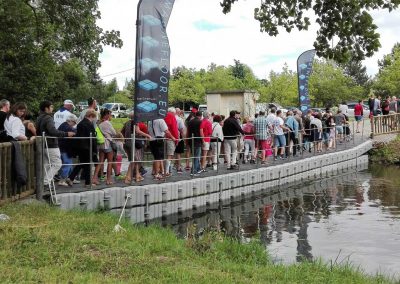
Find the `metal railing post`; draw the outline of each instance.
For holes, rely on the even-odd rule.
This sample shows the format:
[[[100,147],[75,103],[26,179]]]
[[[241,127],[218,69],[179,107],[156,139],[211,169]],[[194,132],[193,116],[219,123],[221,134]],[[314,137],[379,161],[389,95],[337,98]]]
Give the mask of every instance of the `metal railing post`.
[[[192,154],[192,167],[191,171],[192,173],[192,177],[193,177],[195,173],[194,164],[194,157],[195,153],[194,144],[194,135],[192,132],[192,138],[191,142],[192,146],[191,144],[192,148],[191,146],[192,152],[191,150]]]
[[[93,162],[93,140],[92,133],[90,133],[90,147],[89,151],[90,159],[90,171],[89,169],[90,177],[91,177],[90,180],[90,188],[92,191],[93,187],[92,178]]]
[[[43,139],[41,136],[37,136],[35,140],[36,151],[35,160],[36,183],[35,185],[36,189],[36,199],[38,200],[42,200],[43,198],[43,190],[44,182],[43,167],[44,143]]]
[[[217,138],[216,147],[216,151],[217,165],[216,163],[217,169],[217,173],[219,173],[219,138]]]

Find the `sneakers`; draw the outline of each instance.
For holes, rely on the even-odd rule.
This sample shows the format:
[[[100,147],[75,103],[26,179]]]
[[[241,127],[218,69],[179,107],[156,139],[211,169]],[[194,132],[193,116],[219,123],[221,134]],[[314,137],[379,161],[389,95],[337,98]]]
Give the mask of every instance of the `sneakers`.
[[[62,179],[58,182],[59,187],[60,186],[68,186],[70,185],[66,183],[66,180]]]
[[[76,179],[74,179],[73,182],[73,184],[80,184],[80,180]]]
[[[65,181],[66,184],[71,187],[73,186],[73,181],[71,181],[68,177]]]
[[[273,160],[276,161],[277,161],[278,157],[277,159],[277,156],[274,156]]]
[[[253,158],[251,161],[250,159],[250,164],[256,164],[256,162]]]
[[[178,168],[177,171],[178,174],[182,174],[183,172],[182,168]]]

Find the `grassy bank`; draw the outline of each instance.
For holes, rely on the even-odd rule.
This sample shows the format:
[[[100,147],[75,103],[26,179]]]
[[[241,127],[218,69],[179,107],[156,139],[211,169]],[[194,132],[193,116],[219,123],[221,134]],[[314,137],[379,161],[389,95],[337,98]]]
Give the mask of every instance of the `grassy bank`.
[[[369,153],[370,161],[374,163],[389,164],[400,164],[400,135],[396,137],[396,139],[388,143],[383,143],[375,145],[375,148],[370,151]]]
[[[40,204],[32,205],[13,204],[0,208],[0,212],[11,216],[11,221],[0,222],[0,238],[1,242],[0,259],[0,283],[10,282],[17,283],[25,282],[64,283],[148,282],[169,283],[333,283],[387,283],[385,279],[368,277],[348,267],[331,267],[318,263],[309,263],[287,266],[271,264],[262,246],[255,241],[248,245],[242,245],[233,240],[224,239],[216,233],[207,234],[201,241],[190,238],[183,240],[177,239],[171,230],[155,227],[132,226],[126,221],[122,225],[127,231],[115,234],[112,230],[117,221],[118,217],[105,213],[65,212]]]

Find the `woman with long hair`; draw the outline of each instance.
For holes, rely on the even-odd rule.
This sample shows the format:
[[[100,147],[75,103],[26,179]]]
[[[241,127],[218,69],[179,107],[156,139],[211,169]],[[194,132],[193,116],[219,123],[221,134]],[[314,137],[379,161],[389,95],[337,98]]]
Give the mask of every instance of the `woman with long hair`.
[[[4,123],[4,128],[6,131],[8,136],[15,140],[23,141],[28,139],[27,138],[25,134],[25,127],[23,124],[22,120],[27,110],[27,108],[26,104],[22,102],[18,102],[12,106],[8,114]]]
[[[111,111],[107,109],[103,109],[101,112],[101,120],[98,126],[103,135],[105,139],[105,142],[99,146],[99,162],[96,167],[93,178],[93,184],[99,184],[98,177],[100,170],[104,165],[105,160],[107,159],[107,165],[106,184],[109,185],[113,184],[112,176],[113,160],[114,151],[113,150],[113,139],[116,134],[116,132],[111,123],[112,116]]]

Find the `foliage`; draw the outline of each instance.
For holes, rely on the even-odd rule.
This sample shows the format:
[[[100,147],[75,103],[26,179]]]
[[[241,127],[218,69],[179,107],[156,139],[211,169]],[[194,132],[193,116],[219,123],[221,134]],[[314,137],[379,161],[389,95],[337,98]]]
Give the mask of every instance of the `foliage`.
[[[98,90],[103,86],[97,75],[97,70],[100,65],[98,58],[103,45],[121,46],[122,42],[119,38],[119,32],[113,31],[104,31],[96,25],[96,20],[100,19],[100,13],[97,6],[97,0],[77,0],[73,1],[49,0],[38,0],[12,1],[0,0],[0,24],[2,28],[0,32],[0,94],[2,98],[6,98],[13,102],[24,101],[35,109],[40,101],[44,99],[51,99],[56,105],[66,98],[82,99],[101,92]]]
[[[343,69],[332,61],[319,60],[314,60],[313,72],[310,77],[309,86],[311,99],[314,103],[314,105],[323,107],[328,106],[337,105],[343,101],[362,99],[365,96],[363,87],[361,86],[355,85],[352,79],[344,74]]]
[[[335,266],[331,267],[320,262],[309,262],[285,266],[273,264],[269,261],[264,248],[256,240],[247,245],[231,239],[216,239],[216,243],[200,254],[188,246],[186,240],[176,238],[172,230],[151,226],[132,226],[126,219],[121,224],[125,232],[114,233],[113,229],[119,218],[108,213],[68,212],[42,204],[12,204],[2,208],[2,212],[11,217],[10,221],[0,223],[0,235],[2,242],[2,248],[0,252],[1,272],[0,283],[24,283],[28,282],[59,283],[187,283],[342,283],[388,283],[389,280],[379,277],[366,276],[349,266]]]
[[[400,45],[396,44],[393,48],[391,54],[385,55],[383,59],[379,63],[380,68],[379,72],[376,76],[375,81],[373,85],[374,90],[378,93],[381,93],[392,96],[398,96],[400,93]]]
[[[369,156],[371,161],[375,163],[388,164],[400,164],[400,136],[397,136],[396,139],[386,144],[386,143],[377,144],[373,145],[376,146],[370,151]]]
[[[192,103],[200,104],[205,102],[205,91],[204,87],[201,83],[201,75],[194,69],[189,69],[183,66],[174,69],[171,77],[169,93],[169,101],[172,105],[179,102],[186,103],[194,102]]]
[[[366,56],[370,57],[380,48],[379,35],[377,32],[377,27],[368,11],[380,9],[386,9],[390,11],[399,7],[400,1],[391,1],[371,0],[367,1],[357,0],[337,0],[329,1],[317,0],[313,1],[309,0],[298,0],[292,1],[272,0],[270,1],[261,1],[260,7],[255,8],[254,16],[260,23],[260,30],[267,33],[271,36],[275,36],[279,34],[279,27],[283,27],[288,32],[295,28],[299,30],[307,30],[311,23],[309,16],[309,9],[313,11],[316,17],[316,22],[319,26],[319,28],[314,46],[317,51],[317,55],[340,62],[347,62],[352,54],[356,60],[363,60]],[[221,4],[224,13],[230,12],[232,4],[239,0],[223,0]],[[331,46],[332,39],[339,39],[335,46]]]
[[[282,69],[282,72],[278,73],[273,71],[270,72],[268,84],[265,90],[261,95],[260,102],[277,102],[283,105],[288,106],[298,106],[298,91],[297,74],[288,68],[286,63]]]

